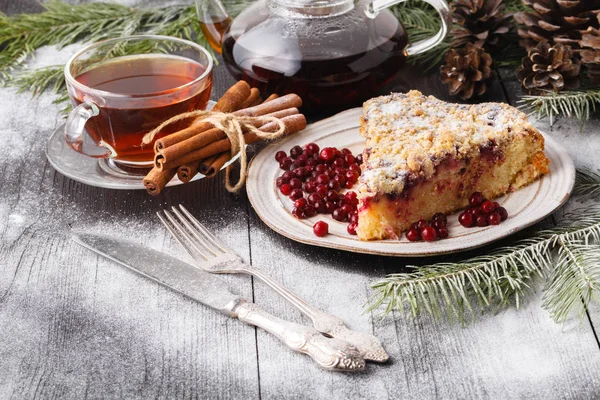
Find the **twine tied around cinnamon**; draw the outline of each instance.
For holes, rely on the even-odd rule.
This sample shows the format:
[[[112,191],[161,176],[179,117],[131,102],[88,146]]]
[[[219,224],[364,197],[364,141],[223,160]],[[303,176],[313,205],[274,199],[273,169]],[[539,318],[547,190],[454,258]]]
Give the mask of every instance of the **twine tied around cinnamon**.
[[[232,166],[231,164],[226,167],[225,181],[226,188],[229,192],[236,193],[244,186],[247,176],[247,163],[246,144],[244,136],[244,130],[252,132],[262,139],[276,139],[282,136],[286,132],[286,127],[281,119],[271,116],[260,116],[256,117],[242,116],[236,116],[230,113],[226,113],[202,110],[198,110],[180,114],[173,117],[164,122],[143,137],[142,143],[146,144],[150,144],[158,133],[160,132],[167,126],[182,120],[201,117],[202,121],[211,124],[225,133],[231,143],[231,156],[234,157],[239,151],[240,155],[240,177],[237,183],[232,186],[230,176]],[[265,132],[255,126],[256,125],[261,126],[270,122],[278,124],[278,129],[273,132]]]

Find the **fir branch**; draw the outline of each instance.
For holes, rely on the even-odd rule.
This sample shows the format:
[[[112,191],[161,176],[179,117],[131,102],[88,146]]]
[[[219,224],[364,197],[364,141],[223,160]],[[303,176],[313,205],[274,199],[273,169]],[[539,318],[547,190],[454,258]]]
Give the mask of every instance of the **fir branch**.
[[[600,199],[600,174],[591,170],[587,169],[582,169],[577,171],[576,180],[576,185],[574,190],[574,194],[584,199],[589,198],[596,200]]]
[[[574,117],[582,121],[588,120],[592,113],[596,111],[596,107],[600,104],[600,89],[590,89],[573,90],[558,92],[553,92],[549,91],[541,95],[524,95],[519,101],[520,107],[530,114],[536,115],[538,119],[549,117],[552,124],[554,118],[558,115],[563,115],[569,117]]]
[[[410,266],[414,272],[388,275],[385,279],[373,283],[374,294],[369,301],[368,310],[372,311],[384,306],[383,316],[396,309],[406,316],[416,316],[424,312],[436,318],[445,316],[452,320],[465,321],[465,317],[497,307],[503,307],[513,303],[518,308],[522,298],[528,293],[531,281],[535,276],[549,277],[549,282],[543,298],[543,306],[557,323],[564,322],[574,310],[580,315],[591,301],[598,300],[600,293],[600,207],[575,211],[564,216],[564,223],[551,230],[538,231],[532,238],[519,241],[513,246],[500,249],[488,255],[475,257],[459,263],[442,263],[420,267]],[[600,185],[600,174],[582,171],[579,175],[576,193],[597,195]],[[586,186],[580,188],[582,181]]]
[[[64,79],[64,67],[59,65],[55,65],[33,70],[28,70],[22,73],[15,79],[14,84],[18,87],[18,91],[22,92],[27,90],[32,92],[33,96],[37,96],[49,89],[51,89],[53,93],[58,94],[66,90],[66,87]]]

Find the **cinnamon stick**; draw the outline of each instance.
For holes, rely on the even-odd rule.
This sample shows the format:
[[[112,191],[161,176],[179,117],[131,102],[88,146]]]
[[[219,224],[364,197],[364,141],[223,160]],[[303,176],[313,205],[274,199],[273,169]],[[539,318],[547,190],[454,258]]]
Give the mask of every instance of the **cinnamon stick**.
[[[174,177],[177,171],[176,167],[168,169],[163,169],[153,168],[146,176],[143,180],[143,183],[146,189],[149,194],[155,196],[161,193],[164,188],[169,181]]]
[[[247,82],[243,81],[238,81],[238,82],[225,92],[225,93],[217,102],[213,108],[214,111],[225,112],[232,112],[241,109],[243,104],[249,97],[251,93],[251,89]],[[212,128],[212,125],[208,123],[204,123],[200,120],[197,120],[189,127],[178,132],[171,134],[159,139],[155,143],[155,151],[157,152],[164,148],[194,136],[198,133]]]
[[[197,173],[201,161],[198,160],[193,162],[182,165],[177,168],[177,175],[180,181],[187,183],[191,181]]]
[[[204,175],[206,175],[209,170],[210,166],[219,156],[220,155],[215,155],[210,157],[209,157],[201,161],[198,168],[198,172]]]
[[[302,105],[302,101],[300,97],[294,94],[290,94],[285,96],[280,97],[268,102],[264,102],[256,106],[242,109],[231,113],[236,116],[261,116],[289,108],[297,108]],[[204,122],[195,124],[181,131],[169,135],[155,141],[155,152],[158,153],[163,150],[190,139],[204,132],[213,128],[212,124]],[[201,143],[196,148],[206,145]]]
[[[220,129],[214,127],[192,137],[162,149],[155,153],[168,162],[171,160],[179,158],[185,154],[202,148],[216,141],[224,139],[228,136]],[[266,115],[280,118],[298,112],[297,108],[288,108],[281,110],[277,110]],[[278,100],[275,100],[269,103],[275,103]],[[251,110],[249,108],[244,110]],[[238,112],[244,111],[243,109]]]
[[[230,152],[225,152],[218,155],[214,161],[210,164],[204,174],[207,178],[211,178],[215,176],[222,168],[227,162],[231,160],[231,156]]]
[[[154,161],[155,167],[161,170],[175,168],[180,165],[199,160],[204,159],[213,155],[231,150],[231,141],[227,138],[211,143],[197,150],[188,153],[178,158],[166,161],[164,157],[162,157],[160,153],[156,155]],[[294,114],[280,119],[285,126],[284,136],[300,131],[306,127],[306,120],[303,114]],[[251,144],[261,140],[259,136],[253,132],[249,132],[244,135],[246,144]],[[260,127],[260,130],[267,132],[273,132],[277,130],[279,126],[274,122],[270,122]]]
[[[246,108],[254,106],[259,104],[263,102],[260,96],[260,91],[256,88],[251,88],[250,94],[248,98],[246,99],[241,108]]]

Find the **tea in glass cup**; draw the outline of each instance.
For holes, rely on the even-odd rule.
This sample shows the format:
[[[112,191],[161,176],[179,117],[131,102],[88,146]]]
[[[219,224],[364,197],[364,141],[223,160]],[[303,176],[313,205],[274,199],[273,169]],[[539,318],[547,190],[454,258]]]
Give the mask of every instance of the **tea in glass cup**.
[[[80,51],[71,58],[65,68],[65,76],[70,98],[75,107],[67,120],[65,131],[67,141],[72,148],[91,157],[112,159],[119,164],[128,167],[147,167],[152,165],[154,143],[143,144],[142,137],[167,119],[182,113],[205,108],[210,96],[212,85],[212,58],[204,48],[190,41],[160,36],[145,35],[113,39],[94,44]],[[170,125],[153,140],[184,128],[183,122]]]

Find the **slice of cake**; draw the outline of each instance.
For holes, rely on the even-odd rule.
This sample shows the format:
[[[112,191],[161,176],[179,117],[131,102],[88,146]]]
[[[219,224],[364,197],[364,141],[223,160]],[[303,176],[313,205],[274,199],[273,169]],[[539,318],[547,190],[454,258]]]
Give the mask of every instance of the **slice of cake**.
[[[359,218],[357,233],[361,240],[395,239],[413,223],[422,218],[429,219],[437,212],[448,213],[466,207],[471,193],[479,191],[489,200],[526,185],[548,172],[548,160],[544,153],[544,139],[523,113],[504,103],[487,103],[472,105],[447,103],[430,96],[426,97],[416,90],[405,94],[393,94],[372,99],[364,103],[361,124],[361,133],[366,139],[361,177],[359,183]]]

